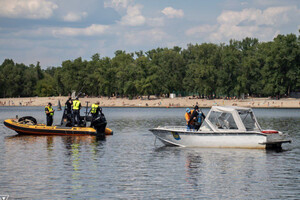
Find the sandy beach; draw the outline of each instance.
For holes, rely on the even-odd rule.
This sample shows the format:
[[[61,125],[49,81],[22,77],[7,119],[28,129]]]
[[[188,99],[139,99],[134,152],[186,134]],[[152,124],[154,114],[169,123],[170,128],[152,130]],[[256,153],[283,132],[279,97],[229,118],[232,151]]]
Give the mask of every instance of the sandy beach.
[[[234,99],[230,100],[216,99],[211,100],[203,99],[197,99],[190,97],[164,98],[160,98],[158,99],[153,97],[149,100],[145,97],[143,98],[130,100],[126,98],[112,98],[104,97],[98,98],[89,97],[85,97],[79,99],[84,107],[88,101],[90,105],[98,101],[100,102],[100,106],[105,107],[192,107],[195,105],[204,108],[210,107],[215,105],[222,106],[239,106],[257,108],[300,108],[300,99],[290,98],[284,98],[277,100],[272,99],[268,98],[250,98],[242,100],[243,99]],[[68,98],[69,97],[61,96],[59,97],[38,97],[16,98],[0,98],[0,106],[46,106],[48,102],[51,102],[53,106],[57,106],[59,100],[63,107]]]

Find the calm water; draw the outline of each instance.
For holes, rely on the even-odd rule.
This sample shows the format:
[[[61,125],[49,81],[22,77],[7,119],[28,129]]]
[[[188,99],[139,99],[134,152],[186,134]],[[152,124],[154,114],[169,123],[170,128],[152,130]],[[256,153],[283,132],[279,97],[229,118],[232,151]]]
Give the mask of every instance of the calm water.
[[[13,131],[4,127],[3,120],[17,115],[22,116],[31,115],[38,119],[38,122],[45,123],[44,107],[0,107],[0,158],[1,162],[0,175],[0,194],[9,194],[11,199],[133,199],[254,199],[300,199],[300,109],[258,109],[254,110],[261,125],[265,129],[275,129],[289,133],[293,143],[283,145],[284,150],[280,152],[259,150],[222,149],[180,148],[163,146],[158,140],[154,146],[154,136],[147,129],[162,125],[184,125],[184,108],[165,109],[145,108],[104,108],[109,127],[114,130],[114,135],[107,137],[105,141],[98,141],[92,136],[73,137],[65,136],[19,136]],[[54,123],[59,123],[62,112],[56,111]],[[204,109],[205,114],[209,110]]]

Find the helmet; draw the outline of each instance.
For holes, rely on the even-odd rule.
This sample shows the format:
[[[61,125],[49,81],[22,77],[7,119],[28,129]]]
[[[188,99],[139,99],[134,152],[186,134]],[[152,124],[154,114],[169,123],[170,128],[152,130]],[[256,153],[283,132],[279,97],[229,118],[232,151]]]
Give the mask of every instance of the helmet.
[[[193,108],[196,110],[198,110],[199,107],[197,105]]]
[[[191,112],[189,108],[186,108],[186,112],[188,113]]]

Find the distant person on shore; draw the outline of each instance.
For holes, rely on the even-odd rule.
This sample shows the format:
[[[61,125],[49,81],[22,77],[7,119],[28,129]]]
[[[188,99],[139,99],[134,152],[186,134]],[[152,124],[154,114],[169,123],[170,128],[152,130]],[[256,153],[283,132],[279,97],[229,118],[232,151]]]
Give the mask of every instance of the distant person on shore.
[[[81,103],[78,98],[78,96],[73,102],[73,119],[72,124],[74,127],[76,123],[79,127],[80,123],[80,113]]]
[[[98,100],[96,103],[92,104],[90,112],[92,115],[93,120],[99,116],[101,113],[102,115],[102,109],[99,105],[100,103]]]
[[[187,128],[188,130],[193,129],[193,126],[190,121],[191,117],[191,111],[188,107],[186,110],[185,117],[185,119],[187,124]]]
[[[49,102],[47,106],[46,105],[45,110],[46,116],[47,126],[52,126],[53,122],[53,119],[54,111],[52,107],[52,104]]]
[[[195,109],[191,111],[191,116],[189,122],[189,123],[193,123],[194,124],[194,128],[197,130],[198,130],[203,122],[203,121],[205,118],[205,117],[204,113],[200,110],[198,106],[197,105],[193,108]]]

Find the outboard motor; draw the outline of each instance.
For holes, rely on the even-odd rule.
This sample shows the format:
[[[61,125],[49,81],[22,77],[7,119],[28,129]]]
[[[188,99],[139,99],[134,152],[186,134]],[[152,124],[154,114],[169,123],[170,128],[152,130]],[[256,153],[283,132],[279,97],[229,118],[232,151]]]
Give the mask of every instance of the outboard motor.
[[[91,126],[95,128],[97,131],[97,136],[105,138],[105,130],[107,123],[106,119],[103,113],[102,113],[92,121]]]

